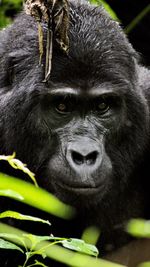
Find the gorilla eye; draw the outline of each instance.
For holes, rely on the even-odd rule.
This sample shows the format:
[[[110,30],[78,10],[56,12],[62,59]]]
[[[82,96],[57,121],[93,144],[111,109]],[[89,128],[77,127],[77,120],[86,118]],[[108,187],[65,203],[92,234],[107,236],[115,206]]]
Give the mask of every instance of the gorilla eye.
[[[60,104],[56,105],[56,107],[55,107],[57,112],[62,113],[60,114],[64,114],[70,112],[70,110],[67,105],[68,104],[62,103],[58,103]]]
[[[99,110],[102,114],[103,113],[107,112],[109,108],[109,104],[103,100],[100,104],[99,102],[97,109],[98,107],[98,112]]]
[[[57,108],[56,106],[57,111],[62,112],[66,112],[67,108],[65,104],[61,103],[59,104],[58,104]]]
[[[56,112],[63,115],[67,115],[67,114],[72,112],[75,108],[76,107],[76,103],[75,99],[72,98],[72,97],[65,95],[66,96],[62,95],[58,95],[60,96],[55,96],[51,98],[51,106],[55,111]]]

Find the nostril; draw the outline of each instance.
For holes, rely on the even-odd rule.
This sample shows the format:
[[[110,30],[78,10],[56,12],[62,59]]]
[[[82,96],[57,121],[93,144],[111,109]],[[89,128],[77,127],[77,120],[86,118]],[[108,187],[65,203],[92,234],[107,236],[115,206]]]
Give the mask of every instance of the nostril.
[[[98,152],[96,151],[94,151],[86,155],[82,155],[82,154],[76,151],[71,151],[71,156],[74,163],[78,165],[86,164],[87,165],[94,165],[96,161],[98,154]]]
[[[85,157],[85,160],[87,165],[91,165],[95,164],[98,154],[98,152],[96,151],[94,151],[90,153]]]
[[[74,162],[75,163],[78,165],[80,165],[84,163],[84,156],[83,156],[79,153],[75,151],[72,151],[71,156],[72,154],[72,159]]]

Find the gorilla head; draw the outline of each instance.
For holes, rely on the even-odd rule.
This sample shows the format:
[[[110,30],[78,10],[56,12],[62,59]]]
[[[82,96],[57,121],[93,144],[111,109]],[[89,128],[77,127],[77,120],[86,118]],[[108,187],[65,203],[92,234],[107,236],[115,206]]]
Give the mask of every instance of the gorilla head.
[[[112,226],[121,224],[130,217],[144,216],[145,206],[144,179],[146,179],[146,147],[149,141],[148,132],[149,128],[148,83],[148,71],[138,65],[137,60],[137,55],[120,28],[117,22],[112,21],[102,7],[95,7],[85,3],[70,1],[70,9],[69,36],[70,44],[68,56],[62,53],[55,43],[53,53],[51,78],[45,83],[42,82],[44,77],[44,57],[42,67],[38,63],[39,59],[37,26],[33,18],[24,14],[20,15],[11,27],[1,32],[0,39],[0,153],[9,154],[16,150],[17,157],[27,164],[32,171],[36,173],[39,184],[57,196],[63,201],[78,207],[78,212],[83,211],[87,214],[85,222],[96,224],[102,229],[106,227],[108,231],[112,231],[106,225],[111,224]],[[46,25],[43,25],[46,37]]]

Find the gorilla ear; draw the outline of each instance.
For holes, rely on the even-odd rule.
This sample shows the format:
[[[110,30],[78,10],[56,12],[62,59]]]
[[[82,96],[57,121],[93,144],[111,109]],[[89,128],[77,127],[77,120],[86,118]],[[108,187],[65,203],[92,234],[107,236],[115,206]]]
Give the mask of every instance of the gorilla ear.
[[[0,49],[0,88],[9,86],[10,84],[11,86],[12,80],[12,69],[11,56],[10,58],[9,53],[7,53],[4,49]]]
[[[27,63],[28,57],[27,53],[23,52],[24,51],[17,49],[19,50],[11,52],[1,51],[0,49],[0,88],[5,87],[11,86],[14,80],[15,75],[18,73],[19,73],[20,69],[24,69],[25,60]]]

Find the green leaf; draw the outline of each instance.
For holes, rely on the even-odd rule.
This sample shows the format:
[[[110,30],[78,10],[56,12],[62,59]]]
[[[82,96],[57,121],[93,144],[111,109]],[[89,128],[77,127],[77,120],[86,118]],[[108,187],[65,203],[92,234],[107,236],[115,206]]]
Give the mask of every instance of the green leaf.
[[[12,190],[7,189],[5,190],[0,190],[0,196],[10,197],[18,200],[24,200],[24,198],[18,193]]]
[[[93,245],[88,244],[83,241],[83,240],[71,238],[72,239],[62,241],[62,245],[66,248],[77,251],[83,253],[94,256],[98,256],[99,253],[97,248]]]
[[[30,171],[26,166],[26,164],[24,164],[19,160],[14,157],[16,156],[15,151],[13,154],[8,156],[2,155],[0,155],[0,160],[3,160],[8,162],[12,167],[12,168],[21,170],[22,171],[28,175],[34,183],[37,188],[38,186],[38,185],[34,176],[36,175]]]
[[[32,248],[36,246],[38,244],[43,241],[49,241],[50,240],[50,236],[41,236],[30,234],[23,234],[24,237],[29,239],[32,245]]]
[[[44,220],[40,218],[26,215],[24,215],[20,213],[13,211],[7,210],[9,211],[7,211],[0,213],[0,219],[8,217],[20,220],[25,220],[38,222],[45,223],[49,225],[51,225],[49,221],[48,220]]]
[[[150,238],[150,221],[148,221],[141,219],[132,219],[134,220],[130,220],[127,226],[127,232],[134,236],[139,237],[146,238]]]
[[[66,240],[65,238],[61,238],[48,236],[41,236],[30,234],[23,234],[24,237],[30,240],[31,244],[31,249],[29,250],[33,251],[37,245],[44,241],[54,241],[50,243],[49,242],[49,246],[51,246],[58,243],[62,243],[62,241]],[[32,254],[38,254],[42,256],[44,259],[46,256],[45,252],[47,248],[47,245],[45,248],[44,246],[39,250],[34,251],[36,252],[32,252]]]
[[[7,249],[18,250],[23,253],[25,252],[21,249],[21,248],[14,244],[8,241],[6,241],[0,238],[0,248],[3,249]]]
[[[21,180],[2,173],[0,173],[0,190],[6,190],[8,189],[17,192],[24,198],[22,202],[30,205],[31,206],[38,208],[52,214],[61,218],[65,218],[68,219],[73,217],[75,213],[75,210],[71,207],[70,206],[63,203],[54,196],[46,191],[40,188],[38,188],[31,184]]]
[[[20,236],[16,234],[6,233],[0,233],[0,237],[8,240],[9,242],[9,240],[13,242],[18,241],[20,241],[22,246],[24,246],[26,250],[26,246],[26,245],[24,241],[25,241],[23,236],[22,235]]]

